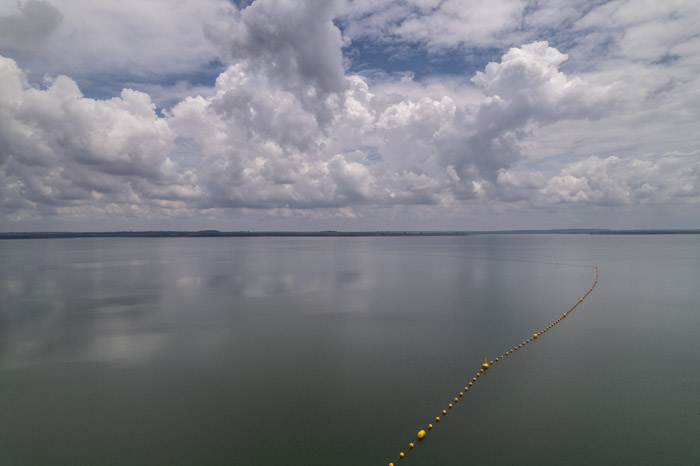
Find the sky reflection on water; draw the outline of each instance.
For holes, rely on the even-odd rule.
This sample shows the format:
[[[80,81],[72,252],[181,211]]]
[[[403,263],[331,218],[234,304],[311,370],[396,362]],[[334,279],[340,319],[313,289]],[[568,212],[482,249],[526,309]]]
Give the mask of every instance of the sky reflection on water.
[[[386,463],[452,398],[483,359],[509,349],[568,309],[593,283],[592,270],[517,261],[544,260],[601,265],[601,279],[595,291],[567,321],[492,372],[406,460],[404,464],[463,464],[467,458],[481,464],[520,464],[523,458],[538,458],[537,464],[697,464],[700,405],[695,389],[700,382],[699,237],[607,237],[546,235],[436,238],[252,238],[41,240],[0,242],[0,439],[0,461],[4,464],[136,464],[349,465]]]

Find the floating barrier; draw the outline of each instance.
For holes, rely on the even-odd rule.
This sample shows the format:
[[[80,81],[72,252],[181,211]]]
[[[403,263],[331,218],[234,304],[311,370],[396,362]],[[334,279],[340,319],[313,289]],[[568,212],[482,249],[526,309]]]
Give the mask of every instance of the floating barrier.
[[[490,368],[497,362],[502,361],[511,354],[539,337],[559,323],[580,305],[584,300],[594,289],[598,282],[599,274],[598,266],[571,264],[566,264],[557,262],[535,261],[519,260],[519,262],[524,262],[556,265],[563,266],[593,268],[595,269],[595,278],[592,286],[571,308],[551,323],[538,332],[533,333],[531,337],[492,360],[488,363],[488,358],[484,357],[484,362],[480,369],[464,388],[464,392],[458,392],[461,398],[478,379],[482,373]],[[419,442],[425,439],[427,434],[425,430],[422,429],[418,431],[417,437]],[[399,452],[399,459],[405,458],[405,452]],[[414,442],[409,443],[409,451],[415,447]],[[433,425],[428,423],[427,429],[432,431]],[[512,259],[494,259],[492,260],[515,261]],[[442,413],[443,417],[447,414],[447,410],[443,409]],[[459,397],[454,397],[454,404],[459,401]],[[438,415],[435,419],[436,424],[440,421],[440,418]],[[449,403],[448,408],[453,409],[453,403]],[[417,255],[436,255],[434,254],[414,254]],[[394,466],[394,463],[390,461],[389,466]]]

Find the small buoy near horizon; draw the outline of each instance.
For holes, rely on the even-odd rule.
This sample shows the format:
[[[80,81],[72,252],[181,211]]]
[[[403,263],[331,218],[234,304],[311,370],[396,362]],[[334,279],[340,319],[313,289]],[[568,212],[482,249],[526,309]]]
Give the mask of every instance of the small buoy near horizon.
[[[536,333],[534,333],[533,336],[534,339],[537,339],[539,335]]]
[[[409,448],[413,448],[414,446],[414,444],[413,443],[409,443]]]
[[[402,458],[404,457],[404,453],[402,452],[400,452],[399,457]]]

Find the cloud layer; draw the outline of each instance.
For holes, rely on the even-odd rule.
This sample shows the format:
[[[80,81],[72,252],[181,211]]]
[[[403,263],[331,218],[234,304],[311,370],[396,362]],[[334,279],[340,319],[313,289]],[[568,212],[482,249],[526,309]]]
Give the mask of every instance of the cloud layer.
[[[0,22],[14,25],[0,30],[0,97],[0,229],[15,229],[58,219],[83,225],[123,219],[141,228],[201,224],[222,227],[312,229],[320,225],[345,228],[506,228],[537,227],[522,223],[522,212],[544,227],[567,227],[554,222],[563,208],[577,210],[582,218],[600,219],[600,212],[611,212],[605,223],[591,226],[656,226],[658,209],[677,211],[674,228],[697,225],[700,199],[698,135],[691,129],[700,116],[700,53],[689,22],[677,13],[700,16],[696,8],[684,2],[666,4],[664,11],[637,13],[624,1],[597,6],[585,4],[554,10],[517,0],[485,5],[474,2],[349,2],[258,0],[243,9],[212,0],[195,9],[187,3],[164,14],[152,32],[164,35],[147,50],[137,47],[147,40],[144,25],[159,12],[155,3],[146,8],[124,2],[110,11],[91,2],[84,12],[96,28],[111,14],[132,26],[131,57],[115,39],[81,44],[61,59],[33,69],[35,62],[74,44],[79,11],[74,3],[30,0],[0,14]],[[409,72],[360,75],[348,72],[353,41],[371,39],[390,48],[399,44],[422,48],[435,57],[497,47],[503,49],[499,59],[462,75],[431,76],[415,81]],[[64,70],[91,81],[105,71],[172,74],[203,66],[214,58],[226,64],[212,87],[173,89],[174,105],[160,111],[147,93],[125,88],[114,98],[90,99],[73,78],[51,71]],[[557,20],[570,26],[550,33],[553,42],[570,44],[567,51],[541,39]],[[128,33],[116,21],[105,27],[118,38]],[[621,211],[642,217],[619,225]],[[670,24],[677,26],[671,36],[657,32]],[[103,43],[107,52],[88,63]],[[35,70],[50,73],[37,82]],[[615,27],[630,33],[615,37]]]

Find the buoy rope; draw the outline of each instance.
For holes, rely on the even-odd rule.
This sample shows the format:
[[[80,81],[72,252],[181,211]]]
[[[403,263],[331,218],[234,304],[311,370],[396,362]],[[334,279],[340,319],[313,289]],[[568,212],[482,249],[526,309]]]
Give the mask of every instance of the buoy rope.
[[[514,353],[540,337],[559,323],[578,307],[588,296],[594,289],[598,282],[599,274],[598,266],[571,264],[565,264],[557,262],[504,259],[495,259],[506,261],[515,261],[559,265],[578,267],[595,268],[595,278],[593,283],[589,290],[570,308],[555,320],[533,335],[490,361],[485,357],[484,362],[478,372],[470,379],[466,383],[464,387],[438,416],[430,423],[424,429],[420,429],[416,435],[418,444],[425,439],[427,432],[433,429],[440,421],[442,417],[446,416],[467,393],[474,383],[478,381],[481,375],[492,367],[497,363],[501,362]],[[398,456],[399,460],[404,458],[407,452],[411,451],[417,444],[410,442],[406,451],[401,451]],[[430,254],[412,253],[415,255],[436,255]],[[394,462],[390,462],[388,466],[394,466]]]

